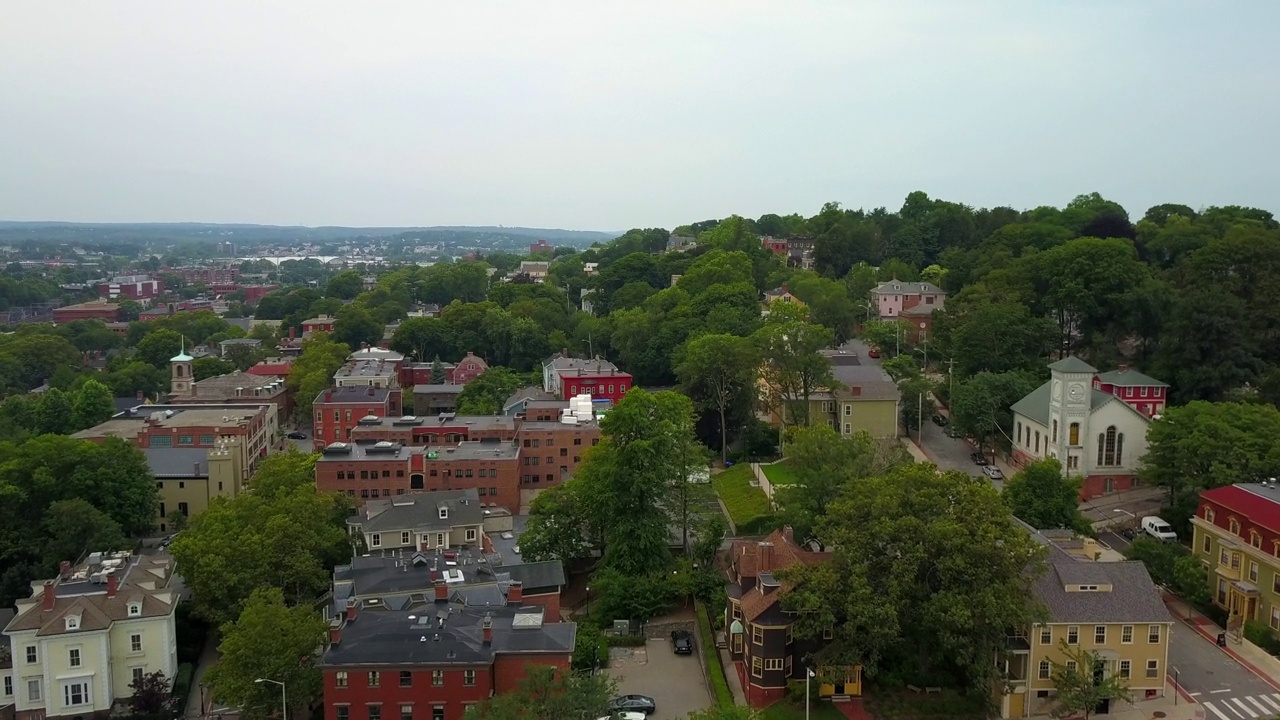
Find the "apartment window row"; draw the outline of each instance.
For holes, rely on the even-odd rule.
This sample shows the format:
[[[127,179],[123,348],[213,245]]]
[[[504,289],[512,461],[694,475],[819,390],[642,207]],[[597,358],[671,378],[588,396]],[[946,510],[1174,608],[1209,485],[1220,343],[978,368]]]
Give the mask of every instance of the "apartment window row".
[[[415,672],[406,670],[398,671],[398,686],[404,688],[413,687]],[[475,669],[467,669],[460,672],[462,685],[466,687],[476,686],[477,676]],[[339,671],[334,674],[334,684],[336,688],[350,688],[348,671]],[[446,672],[442,670],[431,670],[431,687],[444,687],[446,679]],[[366,675],[366,686],[370,688],[381,688],[381,673],[377,671],[369,671]],[[449,674],[457,675],[456,671]]]
[[[1147,644],[1157,644],[1161,642],[1162,636],[1162,626],[1157,624],[1147,625]],[[1098,625],[1093,628],[1094,645],[1106,645],[1108,638],[1108,625]],[[1052,645],[1054,641],[1052,626],[1041,626],[1039,634],[1039,644],[1044,645]],[[1076,645],[1080,643],[1080,626],[1067,626],[1066,635],[1066,642],[1070,645]],[[1122,644],[1132,644],[1134,636],[1134,625],[1122,625],[1120,633]],[[1276,581],[1280,587],[1280,577]]]
[[[1116,672],[1119,678],[1127,680],[1132,678],[1132,664],[1130,660],[1124,659],[1118,661]],[[1159,659],[1148,659],[1146,663],[1145,674],[1146,679],[1158,679],[1160,671]],[[1052,678],[1052,663],[1047,660],[1041,660],[1038,665],[1037,672],[1038,679],[1047,680]],[[1066,661],[1065,668],[1070,671],[1075,671],[1077,667],[1076,661]]]

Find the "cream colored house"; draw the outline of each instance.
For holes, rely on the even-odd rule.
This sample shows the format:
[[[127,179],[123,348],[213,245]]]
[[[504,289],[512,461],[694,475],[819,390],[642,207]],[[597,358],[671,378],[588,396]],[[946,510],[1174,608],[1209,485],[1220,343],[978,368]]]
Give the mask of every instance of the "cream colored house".
[[[108,712],[117,700],[130,697],[133,679],[160,670],[172,681],[177,667],[175,612],[179,598],[172,586],[172,560],[169,556],[139,557],[124,553],[92,553],[80,567],[64,561],[58,578],[33,584],[33,597],[17,601],[16,614],[3,631],[13,654],[8,683],[14,690],[15,720],[39,720],[57,717],[79,717]]]
[[[479,547],[483,541],[485,510],[481,507],[477,489],[467,489],[412,493],[366,502],[355,515],[347,520],[350,534],[361,536],[368,550],[443,550],[468,546]]]
[[[1108,561],[1105,552],[1092,539],[1075,537],[1070,531],[1038,531],[1023,525],[1048,552],[1045,571],[1033,582],[1032,590],[1047,612],[1046,622],[1015,630],[1009,641],[1009,654],[1002,661],[1007,683],[1000,698],[1001,718],[1019,718],[1049,714],[1055,706],[1054,670],[1060,665],[1071,665],[1061,649],[1064,640],[1071,649],[1096,652],[1103,665],[1098,669],[1109,675],[1119,675],[1126,683],[1136,701],[1165,695],[1169,641],[1173,621],[1143,563],[1136,561]]]

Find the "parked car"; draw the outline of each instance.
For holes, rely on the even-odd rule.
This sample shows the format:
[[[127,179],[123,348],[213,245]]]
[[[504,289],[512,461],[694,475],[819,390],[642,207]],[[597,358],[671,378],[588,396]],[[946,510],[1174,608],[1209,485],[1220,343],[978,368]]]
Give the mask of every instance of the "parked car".
[[[609,715],[603,716],[597,720],[645,720],[646,716],[643,712],[621,711]]]
[[[692,634],[686,630],[672,630],[671,635],[675,654],[692,654],[693,650]]]
[[[307,439],[308,436],[304,433],[299,431],[292,431],[287,434],[288,439],[302,440]]]
[[[1004,478],[1001,470],[997,467],[993,465],[984,465],[982,470],[986,476],[993,480],[1003,480]]]
[[[947,426],[948,422],[947,418],[939,414],[933,414],[931,420],[937,425],[941,427]]]
[[[981,466],[986,466],[989,464],[984,453],[976,452],[972,453],[970,457],[975,464]]]
[[[1143,532],[1152,537],[1164,541],[1177,541],[1177,535],[1169,524],[1157,516],[1146,516],[1141,519],[1141,525]]]
[[[944,432],[948,437],[955,438],[963,438],[963,433],[959,430],[954,427],[949,425],[945,428]]]
[[[878,348],[873,347],[869,349],[868,356],[872,358],[880,358],[880,353]]]
[[[653,698],[647,696],[636,694],[628,694],[613,699],[609,704],[607,710],[612,713],[627,711],[632,712],[637,712],[646,715],[653,714],[656,710],[656,704]]]

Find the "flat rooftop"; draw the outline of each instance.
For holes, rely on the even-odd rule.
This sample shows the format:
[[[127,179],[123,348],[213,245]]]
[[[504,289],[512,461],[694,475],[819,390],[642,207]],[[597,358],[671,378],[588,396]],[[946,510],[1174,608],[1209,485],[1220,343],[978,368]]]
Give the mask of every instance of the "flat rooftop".
[[[427,462],[444,462],[464,460],[511,460],[518,459],[520,448],[512,442],[492,442],[468,441],[453,447],[425,448],[414,448],[414,452],[423,454]]]
[[[379,388],[359,386],[348,386],[322,391],[315,399],[313,403],[385,403],[391,392],[390,388]]]
[[[394,364],[378,360],[366,360],[347,365],[336,371],[334,377],[381,377],[397,374]]]
[[[413,386],[413,394],[460,394],[465,387],[464,385],[452,384],[417,384]]]
[[[203,406],[163,405],[141,405],[123,412],[100,424],[73,434],[73,438],[82,439],[108,437],[132,438],[136,436],[149,420],[155,420],[156,426],[164,428],[205,427],[231,427],[246,424],[256,415],[263,412],[269,405],[264,403],[260,405],[237,404],[212,407]]]
[[[508,416],[473,416],[467,415],[459,416],[448,414],[452,416],[442,420],[436,415],[389,417],[380,417],[376,424],[372,420],[360,422],[356,428],[375,428],[405,430],[410,429],[419,429],[431,431],[484,430],[516,430],[516,420]]]
[[[386,443],[357,442],[353,443],[332,443],[324,448],[317,462],[347,462],[363,460],[407,461],[412,454],[422,448],[406,446],[399,443]]]

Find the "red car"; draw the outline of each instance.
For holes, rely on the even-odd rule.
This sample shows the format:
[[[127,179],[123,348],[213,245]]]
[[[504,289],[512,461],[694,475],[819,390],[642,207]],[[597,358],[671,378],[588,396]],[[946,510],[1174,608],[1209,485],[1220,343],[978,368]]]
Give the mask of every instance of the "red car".
[[[878,349],[873,347],[868,351],[868,356],[872,358],[879,358],[880,354]]]

